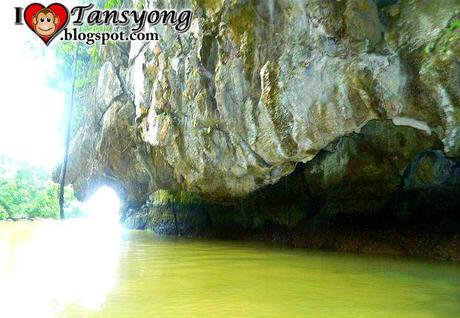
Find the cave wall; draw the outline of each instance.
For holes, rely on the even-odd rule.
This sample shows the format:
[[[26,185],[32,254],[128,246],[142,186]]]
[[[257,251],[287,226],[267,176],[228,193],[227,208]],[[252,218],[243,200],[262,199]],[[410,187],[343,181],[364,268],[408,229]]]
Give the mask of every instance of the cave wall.
[[[352,252],[381,253],[401,255],[424,256],[446,260],[460,261],[460,160],[446,157],[442,149],[442,144],[436,137],[410,127],[394,127],[391,121],[377,121],[370,121],[360,132],[337,138],[306,164],[299,163],[293,173],[280,179],[277,183],[263,187],[246,197],[226,205],[209,203],[197,197],[192,200],[183,200],[184,192],[170,192],[167,199],[154,193],[140,209],[127,209],[121,218],[128,228],[147,229],[160,234],[173,235],[215,237],[237,239],[258,239],[275,243]]]
[[[336,218],[370,218],[398,222],[417,219],[437,224],[457,217],[459,180],[460,134],[460,0],[402,0],[398,1],[338,0],[232,0],[225,1],[147,0],[144,8],[192,8],[194,15],[190,31],[180,35],[168,27],[154,27],[162,38],[155,42],[130,42],[102,47],[104,63],[83,124],[72,142],[68,182],[73,184],[80,199],[85,199],[99,184],[109,184],[117,190],[124,202],[123,220],[132,227],[152,229],[170,234],[172,205],[183,233],[224,232],[227,227],[236,232],[269,228],[288,235],[290,241],[312,224],[332,224]],[[200,199],[192,204],[156,202],[152,195],[159,190],[196,194]]]

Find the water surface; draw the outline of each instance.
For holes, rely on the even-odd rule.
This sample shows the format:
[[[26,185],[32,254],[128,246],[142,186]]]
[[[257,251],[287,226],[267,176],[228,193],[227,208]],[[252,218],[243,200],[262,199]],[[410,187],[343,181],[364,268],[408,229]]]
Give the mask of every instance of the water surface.
[[[363,256],[268,247],[264,244],[167,238],[160,238],[148,232],[122,230],[116,227],[104,227],[97,223],[78,220],[61,222],[0,223],[0,317],[238,317],[412,317],[460,317],[460,267],[456,265],[418,260]]]

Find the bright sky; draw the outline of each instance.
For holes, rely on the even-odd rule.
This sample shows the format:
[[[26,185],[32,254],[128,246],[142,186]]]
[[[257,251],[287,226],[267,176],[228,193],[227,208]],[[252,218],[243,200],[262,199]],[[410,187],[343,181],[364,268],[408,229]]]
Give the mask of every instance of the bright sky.
[[[26,25],[14,25],[15,16],[14,7],[18,6],[25,7],[34,1],[14,1],[8,0],[1,3],[0,22],[2,33],[2,52],[0,56],[0,69],[2,73],[0,83],[1,94],[0,111],[0,154],[6,154],[15,158],[21,159],[50,168],[62,159],[63,151],[64,130],[62,125],[65,107],[64,100],[64,92],[59,92],[48,87],[47,80],[55,71],[57,62],[55,56],[54,50],[57,40],[53,41],[48,48],[41,41]],[[49,5],[45,1],[43,5]]]

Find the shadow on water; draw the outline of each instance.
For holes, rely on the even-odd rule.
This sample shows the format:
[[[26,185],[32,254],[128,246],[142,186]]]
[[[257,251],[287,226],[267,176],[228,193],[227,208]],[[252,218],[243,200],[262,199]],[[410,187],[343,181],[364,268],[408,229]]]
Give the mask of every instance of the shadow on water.
[[[460,268],[456,265],[411,259],[365,256],[274,247],[261,243],[158,237],[150,232],[122,230],[116,223],[105,227],[98,217],[79,220],[5,223],[0,223],[0,317],[153,317],[280,317],[456,317],[460,315]]]

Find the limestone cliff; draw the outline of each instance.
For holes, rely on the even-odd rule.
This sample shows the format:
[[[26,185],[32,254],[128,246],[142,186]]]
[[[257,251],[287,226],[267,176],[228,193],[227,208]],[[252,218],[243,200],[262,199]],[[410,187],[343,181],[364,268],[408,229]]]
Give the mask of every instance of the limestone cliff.
[[[359,214],[365,216],[388,213],[401,218],[412,216],[413,210],[432,210],[435,200],[443,200],[440,214],[457,209],[460,181],[460,130],[460,0],[288,0],[210,0],[151,0],[144,3],[145,8],[192,8],[194,13],[191,29],[186,34],[177,34],[171,27],[155,27],[161,37],[160,41],[121,43],[104,47],[103,54],[106,61],[101,70],[93,102],[88,105],[85,123],[73,140],[68,181],[74,185],[80,198],[85,198],[98,184],[107,183],[117,188],[125,203],[125,214],[140,213],[158,189],[196,193],[208,205],[226,205],[218,213],[236,214],[235,205],[273,206],[262,208],[260,213],[275,216],[264,217],[292,228],[314,215],[318,216]],[[292,213],[280,206],[296,206]],[[212,212],[205,220],[212,223]]]

